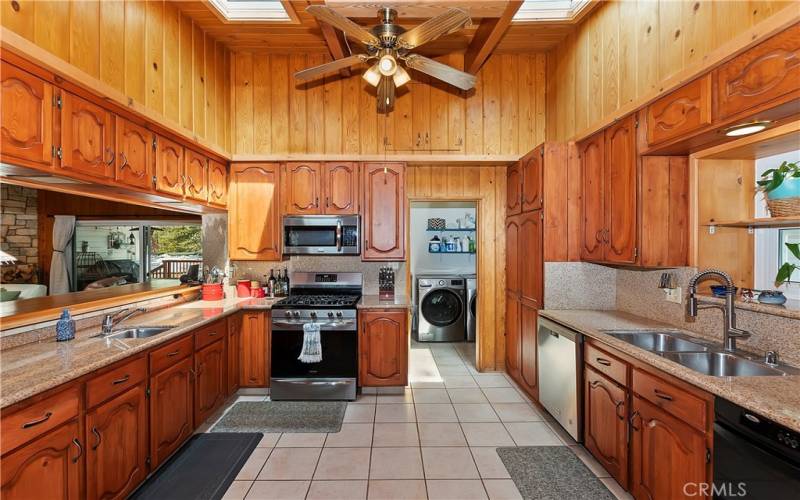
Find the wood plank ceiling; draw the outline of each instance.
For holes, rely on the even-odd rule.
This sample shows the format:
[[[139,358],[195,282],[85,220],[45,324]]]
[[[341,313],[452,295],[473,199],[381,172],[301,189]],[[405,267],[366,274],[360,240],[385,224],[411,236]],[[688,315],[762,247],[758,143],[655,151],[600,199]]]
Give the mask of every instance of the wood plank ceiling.
[[[286,2],[294,11],[300,23],[225,22],[206,0],[176,2],[184,13],[193,18],[196,23],[211,36],[227,45],[231,50],[242,51],[330,53],[326,38],[316,20],[304,11],[310,3],[322,3],[318,1],[294,0]],[[356,2],[344,0],[327,0],[323,2],[363,26],[374,26],[377,22],[376,15],[378,6],[388,5],[396,8],[401,25],[410,28],[448,8],[457,7],[467,10],[472,17],[472,26],[441,38],[420,48],[417,52],[430,56],[466,51],[481,26],[493,25],[508,12],[510,5],[521,3],[512,1],[458,1],[439,2],[386,0],[382,2]],[[528,23],[512,23],[495,47],[495,53],[542,52],[552,49],[570,33],[574,26],[574,22],[560,22]],[[351,45],[357,42],[347,40]]]

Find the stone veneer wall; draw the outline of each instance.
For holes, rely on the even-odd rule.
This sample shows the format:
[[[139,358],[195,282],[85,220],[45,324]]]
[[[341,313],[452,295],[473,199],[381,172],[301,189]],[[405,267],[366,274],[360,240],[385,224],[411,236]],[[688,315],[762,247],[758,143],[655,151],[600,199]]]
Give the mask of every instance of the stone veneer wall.
[[[17,264],[38,264],[38,229],[37,210],[38,206],[37,191],[33,189],[6,184],[0,184],[0,248],[17,259]]]

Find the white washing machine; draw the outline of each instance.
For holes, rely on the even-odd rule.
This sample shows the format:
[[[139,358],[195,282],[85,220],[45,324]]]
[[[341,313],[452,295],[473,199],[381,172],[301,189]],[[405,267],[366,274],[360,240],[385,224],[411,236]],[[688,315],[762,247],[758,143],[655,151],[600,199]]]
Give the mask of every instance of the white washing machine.
[[[422,342],[443,342],[464,341],[466,334],[466,324],[467,306],[465,280],[462,276],[420,275],[417,279],[417,341]]]
[[[466,290],[467,309],[466,324],[466,333],[468,342],[475,342],[476,338],[477,320],[477,279],[476,275],[464,275]]]

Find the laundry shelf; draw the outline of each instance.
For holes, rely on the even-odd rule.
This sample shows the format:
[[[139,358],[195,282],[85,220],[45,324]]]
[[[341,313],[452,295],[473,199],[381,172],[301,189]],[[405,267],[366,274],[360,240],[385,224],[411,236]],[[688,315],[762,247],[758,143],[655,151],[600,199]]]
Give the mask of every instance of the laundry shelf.
[[[453,228],[435,229],[431,229],[429,228],[425,230],[428,232],[475,232],[477,228]]]

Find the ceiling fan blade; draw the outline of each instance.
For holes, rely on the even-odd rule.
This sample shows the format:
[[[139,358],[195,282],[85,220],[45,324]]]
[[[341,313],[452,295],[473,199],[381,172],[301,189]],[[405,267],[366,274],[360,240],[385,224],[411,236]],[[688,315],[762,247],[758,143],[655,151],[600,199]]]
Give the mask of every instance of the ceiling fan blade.
[[[470,17],[468,13],[460,9],[453,8],[437,16],[430,19],[402,34],[398,38],[397,43],[400,48],[410,49],[422,45],[444,35],[455,32],[465,26],[470,24]]]
[[[463,72],[452,67],[420,55],[415,54],[411,54],[405,57],[406,65],[410,68],[421,72],[438,79],[463,90],[469,90],[473,88],[476,82],[476,76]]]
[[[299,71],[294,76],[296,80],[303,81],[313,80],[322,75],[338,71],[345,68],[358,64],[366,60],[367,56],[359,54],[336,60],[327,63]]]
[[[390,77],[382,77],[377,88],[377,111],[380,113],[387,113],[394,107],[395,97],[395,85],[393,79]]]
[[[327,23],[343,31],[348,36],[366,45],[378,46],[380,43],[379,39],[374,35],[364,28],[333,10],[325,6],[319,5],[312,5],[306,8],[306,12],[314,16],[319,20]]]

